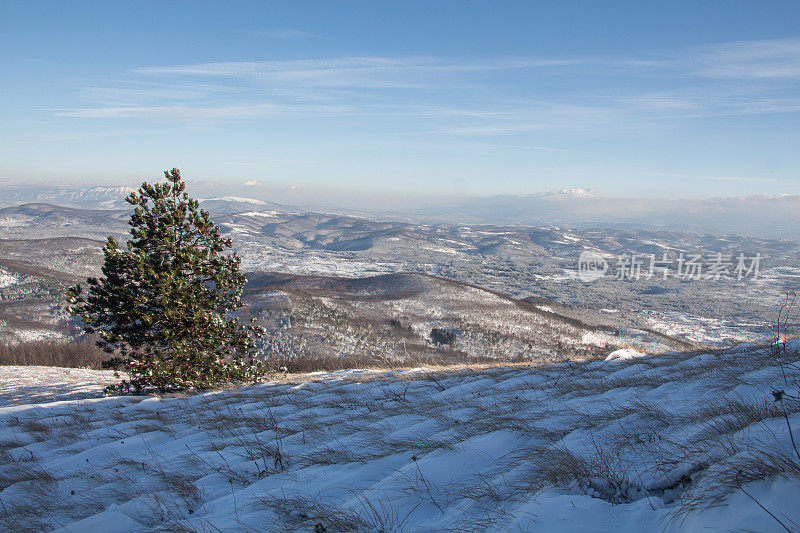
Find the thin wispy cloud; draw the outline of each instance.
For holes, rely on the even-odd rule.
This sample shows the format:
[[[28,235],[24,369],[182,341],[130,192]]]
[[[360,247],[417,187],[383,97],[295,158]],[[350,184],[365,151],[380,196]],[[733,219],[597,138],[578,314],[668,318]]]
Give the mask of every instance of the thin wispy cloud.
[[[743,97],[715,97],[700,92],[692,96],[682,96],[668,95],[654,96],[650,95],[619,98],[615,101],[633,110],[639,110],[653,113],[672,112],[673,118],[700,118],[785,113],[800,112],[800,98],[761,98],[753,96]]]
[[[242,119],[253,119],[278,116],[295,116],[307,114],[335,114],[352,112],[353,108],[345,106],[276,105],[272,104],[257,104],[251,105],[207,107],[183,106],[110,107],[57,110],[53,112],[57,116],[77,118],[102,118],[106,119],[117,118],[134,118],[158,122],[169,122],[192,123],[206,121],[212,121]]]
[[[133,74],[158,77],[180,83],[176,78],[225,78],[239,80],[235,83],[256,83],[262,86],[282,87],[401,88],[421,87],[430,84],[431,80],[414,72],[426,67],[438,66],[441,60],[435,58],[345,57],[339,58],[280,61],[221,62],[171,66],[147,67],[133,70]]]
[[[797,184],[800,180],[800,176],[796,179],[773,178],[754,176],[699,176],[700,179],[715,181],[742,183],[767,183],[790,184]]]
[[[87,108],[56,110],[56,116],[84,118],[134,118],[161,122],[171,120],[182,122],[263,118],[282,113],[324,114],[354,112],[375,115],[407,115],[485,119],[519,114],[519,108],[491,109],[458,108],[399,101],[375,91],[387,89],[404,91],[425,90],[432,96],[447,89],[457,92],[468,89],[476,83],[472,77],[485,71],[559,68],[578,64],[584,60],[570,59],[504,59],[461,62],[438,57],[371,57],[366,56],[280,61],[217,62],[186,65],[143,67],[129,72],[133,78],[110,87],[89,87],[82,90],[83,95],[104,105]],[[197,81],[214,78],[229,80],[223,83],[205,84]],[[195,102],[199,105],[183,105],[175,101]]]
[[[700,51],[695,60],[698,67],[698,73],[704,76],[723,78],[800,78],[800,38],[731,42],[714,45]]]
[[[236,88],[229,85],[219,84],[208,84],[187,82],[178,84],[166,82],[155,82],[139,80],[117,80],[82,88],[78,95],[87,100],[112,106],[121,105],[160,103],[171,101],[197,101],[220,95],[227,95],[236,92]]]
[[[431,56],[355,56],[268,61],[233,61],[139,67],[128,72],[126,80],[107,86],[85,87],[82,96],[99,104],[88,108],[62,109],[53,113],[62,117],[106,119],[136,118],[143,121],[190,123],[206,121],[267,119],[278,116],[300,115],[321,117],[339,115],[386,116],[388,123],[414,116],[422,120],[405,132],[465,136],[489,136],[522,134],[549,129],[641,126],[651,121],[688,120],[730,116],[800,112],[800,99],[771,94],[767,97],[740,86],[734,90],[708,86],[705,80],[716,77],[764,78],[770,76],[789,80],[800,70],[800,39],[777,40],[725,43],[681,51],[659,58],[558,57],[518,58],[451,58]],[[612,94],[596,96],[566,91],[538,94],[540,84],[550,79],[567,80],[579,89],[585,81],[612,72],[631,80],[640,75],[660,77],[666,85],[673,79],[696,79],[695,87],[684,85],[680,92]]]
[[[304,72],[321,72],[333,70],[345,71],[386,69],[405,70],[415,70],[422,69],[446,71],[493,70],[554,67],[577,65],[587,61],[583,59],[509,59],[501,58],[492,60],[461,62],[438,57],[423,56],[407,57],[392,57],[367,56],[363,57],[348,57],[278,61],[241,61],[202,63],[188,65],[166,66],[156,66],[137,68],[133,72],[145,74],[223,76],[257,76],[262,74]]]
[[[549,146],[527,145],[501,144],[485,144],[485,143],[478,146],[488,148],[513,149],[560,153],[573,153],[592,154],[596,154],[596,152],[590,152],[582,150],[578,150]]]
[[[655,111],[672,110],[686,110],[699,109],[705,107],[698,98],[694,97],[658,96],[633,96],[615,99],[618,102],[639,109]]]
[[[243,61],[203,63],[187,65],[143,67],[133,70],[133,74],[164,77],[174,79],[178,77],[229,78],[277,86],[348,88],[398,89],[429,88],[463,81],[471,76],[485,72],[503,70],[548,69],[578,65],[585,60],[578,59],[499,59],[480,61],[457,61],[444,58],[423,56],[411,57],[394,57],[367,56],[279,61]]]
[[[588,105],[565,104],[556,102],[522,100],[504,106],[502,113],[465,116],[470,120],[468,124],[463,120],[458,124],[453,124],[430,131],[429,133],[465,136],[495,136],[545,130],[560,129],[590,128],[605,124],[617,123],[623,119],[620,110],[604,104]]]
[[[330,70],[349,70],[399,68],[407,68],[440,63],[441,59],[420,57],[414,58],[368,57],[345,57],[341,58],[312,59],[281,61],[240,61],[201,63],[188,65],[166,66],[156,66],[137,68],[132,72],[143,74],[172,75],[231,76],[235,77],[248,76],[255,76],[264,74],[294,72],[318,72]]]

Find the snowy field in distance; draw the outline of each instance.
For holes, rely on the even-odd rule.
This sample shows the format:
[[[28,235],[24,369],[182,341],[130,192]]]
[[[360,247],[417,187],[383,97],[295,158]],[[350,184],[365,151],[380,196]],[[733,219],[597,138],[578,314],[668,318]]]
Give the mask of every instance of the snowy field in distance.
[[[773,334],[768,323],[746,323],[739,321],[704,317],[676,311],[639,310],[646,322],[652,330],[690,342],[708,346],[717,346],[722,347],[745,341],[752,342],[765,342],[770,340]]]

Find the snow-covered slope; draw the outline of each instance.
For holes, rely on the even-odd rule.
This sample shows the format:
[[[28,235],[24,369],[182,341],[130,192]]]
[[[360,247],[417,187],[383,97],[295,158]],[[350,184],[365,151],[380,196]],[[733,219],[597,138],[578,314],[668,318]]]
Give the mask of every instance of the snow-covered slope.
[[[249,387],[178,397],[108,397],[0,407],[0,502],[0,528],[9,531],[57,529],[76,532],[151,531],[274,531],[409,530],[440,531],[503,530],[582,531],[737,530],[780,531],[800,524],[800,462],[789,442],[787,419],[800,442],[799,403],[774,403],[770,389],[786,387],[771,352],[747,346],[726,353],[670,354],[632,359],[526,367],[388,372],[351,371],[313,374]],[[797,366],[786,366],[789,381],[800,378]],[[798,360],[796,343],[791,360]]]
[[[358,364],[385,366],[387,360],[407,366],[423,364],[454,364],[471,362],[524,361],[536,362],[594,358],[615,348],[632,347],[653,353],[674,349],[692,349],[691,345],[651,330],[594,325],[560,313],[551,307],[536,306],[483,288],[429,275],[414,273],[396,273],[370,277],[350,278],[269,273],[252,273],[243,294],[249,310],[270,333],[276,330],[276,323],[292,323],[285,331],[291,337],[304,343],[303,355],[317,357],[363,357],[372,361]],[[445,330],[453,336],[451,342],[434,342],[432,335],[434,329]],[[284,337],[279,337],[279,346],[283,346]],[[291,359],[283,347],[281,354]]]
[[[103,371],[73,368],[48,367],[40,366],[0,366],[0,407],[17,404],[28,404],[42,402],[49,402],[99,397],[106,386],[119,382],[113,371]]]

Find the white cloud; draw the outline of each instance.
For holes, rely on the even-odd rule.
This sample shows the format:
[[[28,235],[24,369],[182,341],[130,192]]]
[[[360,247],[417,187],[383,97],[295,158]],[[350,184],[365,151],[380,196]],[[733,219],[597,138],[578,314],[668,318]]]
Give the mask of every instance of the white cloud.
[[[800,38],[729,42],[712,46],[705,50],[700,52],[696,58],[699,74],[710,77],[731,78],[800,78]]]
[[[471,60],[425,56],[394,57],[365,56],[267,61],[235,61],[142,67],[126,73],[131,78],[110,87],[90,87],[83,92],[98,105],[57,111],[58,116],[101,119],[134,118],[150,121],[188,123],[221,120],[242,120],[295,115],[314,116],[353,114],[393,117],[419,117],[417,129],[426,132],[466,135],[498,135],[567,127],[592,127],[613,123],[616,128],[662,120],[795,112],[800,111],[800,100],[789,92],[758,93],[759,88],[743,82],[733,87],[708,86],[708,77],[771,78],[800,77],[800,39],[725,43],[676,52],[666,58],[502,58]],[[679,76],[681,80],[681,92],[610,94],[593,95],[585,90],[592,76],[633,76],[644,71],[668,84]],[[539,92],[539,80],[551,75],[559,76],[560,91]]]
[[[133,70],[133,72],[145,74],[174,75],[233,76],[251,76],[272,73],[311,72],[317,72],[329,70],[345,70],[391,68],[406,68],[440,63],[440,60],[433,58],[401,58],[379,57],[344,57],[342,58],[315,59],[280,61],[246,61],[201,63],[186,65],[145,67]]]
[[[251,180],[244,181],[243,184],[244,186],[253,187],[260,187],[262,184],[258,181],[254,179],[249,179]]]
[[[202,63],[185,65],[145,67],[133,70],[135,74],[155,76],[167,76],[222,77],[258,80],[284,86],[304,87],[405,88],[418,88],[435,86],[449,79],[461,79],[469,72],[567,67],[583,63],[583,59],[501,59],[465,62],[427,56],[397,57],[364,56],[280,61],[244,61]]]
[[[698,109],[703,107],[696,97],[662,96],[636,96],[634,97],[626,97],[617,99],[618,102],[623,103],[635,108],[654,111]]]
[[[146,104],[151,102],[176,101],[187,101],[198,100],[221,94],[229,94],[235,90],[230,86],[199,83],[180,83],[158,82],[138,80],[116,80],[110,85],[103,86],[99,85],[83,88],[80,92],[80,96],[86,99],[110,105],[130,105],[134,103]]]
[[[77,118],[134,118],[152,121],[182,122],[189,123],[204,121],[262,118],[281,115],[324,114],[336,114],[352,112],[353,108],[348,106],[254,104],[249,105],[205,107],[183,106],[161,106],[81,108],[62,110],[58,110],[52,114],[57,116]]]
[[[794,179],[780,178],[771,178],[751,176],[698,176],[702,179],[715,181],[734,182],[759,183],[770,183],[793,184],[800,182],[800,179],[792,180]]]

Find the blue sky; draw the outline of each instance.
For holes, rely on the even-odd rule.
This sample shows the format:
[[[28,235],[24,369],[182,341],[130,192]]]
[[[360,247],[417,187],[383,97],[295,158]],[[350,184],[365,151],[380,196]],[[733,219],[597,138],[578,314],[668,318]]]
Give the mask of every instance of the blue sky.
[[[800,193],[800,12],[799,2],[282,2],[13,2],[0,2],[0,178],[51,183],[135,183],[176,165],[190,178],[241,186],[242,195],[257,196],[278,190],[363,191],[379,194],[524,194],[573,187],[593,188],[600,194],[619,196],[692,197]]]

